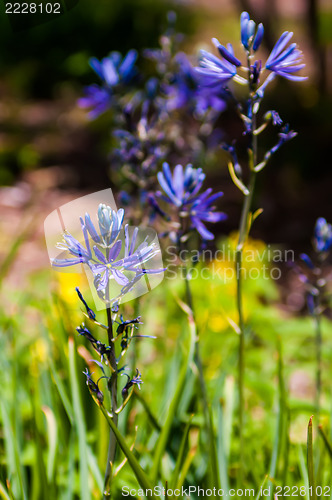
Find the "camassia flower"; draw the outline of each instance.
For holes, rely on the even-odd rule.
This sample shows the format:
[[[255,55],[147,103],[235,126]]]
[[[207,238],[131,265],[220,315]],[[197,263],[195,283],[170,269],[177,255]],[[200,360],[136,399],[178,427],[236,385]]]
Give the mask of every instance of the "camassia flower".
[[[79,264],[86,264],[93,274],[96,290],[104,295],[109,292],[109,284],[111,280],[122,286],[121,295],[130,291],[143,275],[163,272],[165,269],[152,269],[146,268],[146,263],[158,254],[160,250],[156,243],[148,243],[148,236],[137,246],[139,231],[137,226],[130,237],[128,224],[123,229],[124,209],[116,211],[104,204],[100,204],[98,210],[98,217],[99,231],[98,233],[88,213],[83,220],[82,216],[80,220],[84,241],[84,245],[69,233],[63,234],[63,242],[57,244],[57,248],[68,252],[68,258],[60,259],[53,259],[52,263],[53,267],[67,267]],[[124,234],[123,241],[119,237]],[[96,243],[91,249],[92,242]]]
[[[266,69],[267,69],[278,75],[290,80],[297,81],[305,80],[306,78],[294,74],[306,66],[302,61],[303,54],[297,47],[297,43],[292,43],[290,46],[286,47],[294,33],[286,31],[280,37],[273,48],[265,65]]]
[[[123,59],[119,52],[114,51],[109,54],[109,56],[104,58],[100,61],[96,58],[91,58],[90,63],[91,67],[100,78],[105,85],[112,87],[120,83],[129,83],[133,77],[137,72],[135,65],[137,54],[136,50],[130,50]]]
[[[90,109],[89,116],[93,119],[97,117],[111,107],[114,93],[121,87],[128,85],[133,79],[137,73],[135,65],[138,53],[134,50],[130,50],[123,58],[119,52],[114,51],[100,61],[96,58],[92,58],[89,62],[91,67],[101,80],[102,85],[93,84],[85,88],[85,96],[78,100],[78,105],[85,109]]]
[[[163,192],[157,191],[155,195],[155,200],[162,200],[176,208],[178,212],[179,217],[184,221],[189,218],[190,222],[189,229],[198,231],[203,240],[210,240],[214,239],[214,235],[205,226],[204,222],[218,222],[225,219],[226,215],[221,212],[215,212],[214,202],[224,194],[220,192],[212,194],[212,189],[210,188],[200,193],[205,176],[201,168],[195,168],[190,164],[186,165],[185,169],[182,165],[177,165],[172,173],[168,164],[164,162],[162,171],[157,174],[158,180]]]
[[[194,68],[199,79],[199,84],[202,89],[207,88],[214,89],[226,86],[232,80],[240,84],[244,84],[248,83],[248,69],[251,85],[257,92],[257,97],[262,97],[266,86],[278,75],[287,79],[295,81],[305,80],[307,78],[293,74],[305,67],[302,53],[298,48],[296,42],[288,45],[294,33],[286,31],[282,34],[272,50],[264,66],[259,58],[253,61],[253,56],[259,48],[262,42],[264,34],[264,28],[261,22],[256,28],[256,23],[252,20],[247,12],[242,12],[240,20],[241,32],[241,43],[246,55],[244,65],[235,54],[232,44],[223,45],[214,37],[212,41],[219,53],[219,57],[202,49],[199,67]],[[259,89],[258,88],[260,77],[263,72],[262,69],[271,71]],[[248,68],[248,54],[250,61],[250,67]]]

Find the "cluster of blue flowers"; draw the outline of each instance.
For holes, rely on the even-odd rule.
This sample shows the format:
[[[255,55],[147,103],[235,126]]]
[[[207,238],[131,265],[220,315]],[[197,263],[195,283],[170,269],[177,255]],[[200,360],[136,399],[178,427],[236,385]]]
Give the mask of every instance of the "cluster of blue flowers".
[[[89,115],[92,120],[114,105],[116,96],[123,89],[127,90],[127,85],[131,83],[137,74],[137,69],[135,65],[138,53],[134,50],[130,50],[123,59],[120,53],[114,51],[100,61],[96,58],[90,59],[90,65],[100,79],[102,83],[88,86],[85,90],[85,96],[79,99],[78,104],[83,108],[90,109]]]
[[[198,157],[208,144],[210,151],[218,145],[216,138],[220,136],[219,128],[213,125],[221,112],[226,108],[227,91],[218,88],[214,93],[209,89],[201,89],[197,75],[186,54],[177,50],[182,37],[174,28],[176,17],[173,12],[168,15],[169,27],[160,39],[160,48],[144,50],[143,57],[153,63],[155,71],[154,76],[147,78],[137,69],[137,52],[131,49],[122,59],[118,52],[113,52],[100,61],[95,58],[90,59],[90,65],[99,78],[101,83],[88,86],[85,90],[85,96],[78,100],[79,106],[89,110],[88,116],[93,119],[112,108],[112,117],[114,124],[112,134],[115,144],[111,152],[112,169],[117,169],[118,175],[125,183],[129,192],[136,192],[136,184],[140,189],[140,203],[147,201],[149,191],[153,190],[156,170],[168,157],[176,152],[181,158]],[[212,129],[206,134],[204,127],[205,123],[213,124]]]
[[[203,240],[210,240],[214,239],[214,234],[206,228],[205,223],[213,223],[221,221],[226,218],[226,214],[219,212],[215,212],[214,202],[223,195],[222,191],[212,194],[212,190],[210,187],[201,193],[201,189],[206,176],[201,168],[194,168],[190,163],[184,168],[180,164],[175,167],[172,175],[169,164],[164,162],[162,171],[157,174],[158,180],[163,192],[159,191],[155,193],[155,201],[163,201],[175,208],[177,217],[181,220],[181,228],[176,234],[176,241],[186,236],[187,232],[191,230],[197,230]],[[190,221],[188,226],[186,220]]]
[[[166,215],[167,220],[172,222],[172,218],[163,207],[163,202],[176,208],[177,216],[181,222],[181,230],[176,233],[177,239],[194,228],[204,241],[213,239],[214,235],[204,224],[219,222],[225,218],[225,214],[216,211],[214,204],[222,193],[212,194],[212,190],[200,191],[204,177],[202,170],[187,166],[176,165],[173,176],[166,161],[178,146],[173,141],[182,136],[189,127],[179,129],[179,122],[172,114],[184,110],[184,119],[187,125],[188,117],[201,117],[204,123],[209,122],[209,141],[213,140],[215,119],[225,108],[230,97],[234,98],[234,90],[229,86],[232,82],[249,85],[250,97],[244,106],[238,102],[237,106],[244,125],[244,133],[250,137],[263,131],[269,122],[280,128],[277,142],[253,168],[259,172],[284,143],[296,135],[274,110],[265,113],[261,127],[254,122],[267,86],[277,75],[292,81],[305,80],[297,73],[303,68],[302,53],[291,39],[294,33],[284,32],[276,43],[264,64],[260,59],[254,59],[263,39],[264,29],[262,24],[256,25],[247,12],[242,12],[240,22],[241,43],[245,54],[245,64],[238,58],[231,44],[222,45],[216,38],[211,39],[220,57],[203,50],[198,66],[194,67],[183,52],[176,51],[180,37],[174,28],[175,15],[170,13],[168,30],[161,38],[161,48],[144,50],[144,56],[156,63],[156,75],[146,81],[144,88],[134,92],[128,92],[144,78],[136,68],[137,52],[131,49],[123,59],[117,51],[102,60],[91,59],[90,65],[101,80],[101,85],[92,85],[86,89],[86,96],[79,100],[79,105],[91,109],[90,116],[94,118],[111,107],[119,111],[119,124],[113,134],[119,145],[112,150],[115,162],[121,167],[119,171],[139,187],[141,204],[149,200],[154,214]],[[93,272],[100,276],[98,284],[99,292],[111,276],[124,285],[123,267],[116,265],[118,246],[114,247],[105,260],[95,248],[95,258],[99,260],[98,264],[92,262],[88,248],[84,255]],[[214,142],[214,146],[222,146],[231,155],[233,164],[230,168],[233,181],[246,195],[247,191],[242,178],[242,169],[237,158],[236,145],[225,145],[219,140]],[[181,139],[183,144],[197,144],[197,130],[194,138]],[[163,193],[158,190],[155,184],[155,175],[161,163],[163,169],[156,175]],[[187,157],[190,152],[182,150],[183,157]],[[128,97],[122,101],[119,97],[127,95]],[[171,229],[167,234],[175,234]]]
[[[266,84],[259,88],[260,77],[264,70],[268,70],[271,75],[264,81],[268,83],[277,75],[278,75],[290,80],[299,81],[307,78],[296,74],[296,73],[306,66],[302,63],[302,53],[298,48],[296,43],[288,45],[294,33],[285,31],[280,37],[273,48],[264,66],[259,59],[250,65],[250,80],[252,87],[256,87],[257,95],[263,97]],[[248,79],[238,74],[238,69],[247,72],[248,69],[246,65],[242,65],[241,60],[236,57],[232,45],[228,43],[227,48],[221,44],[216,38],[211,39],[218,50],[220,56],[219,58],[206,51],[201,51],[201,57],[200,66],[195,68],[200,78],[200,86],[212,88],[223,86],[231,80],[233,80],[241,84],[247,84]],[[247,12],[241,13],[241,42],[244,49],[247,54],[255,53],[259,48],[262,42],[264,33],[264,27],[260,23],[257,28],[255,22],[251,20]]]
[[[108,302],[116,300],[133,289],[143,275],[159,273],[164,269],[147,269],[145,264],[161,251],[154,243],[149,244],[146,239],[136,247],[139,229],[136,227],[130,238],[128,224],[123,229],[124,209],[116,211],[104,204],[100,204],[98,210],[99,234],[96,229],[89,214],[86,214],[84,220],[81,216],[80,220],[85,246],[69,233],[63,234],[63,242],[59,243],[56,247],[69,253],[69,257],[62,259],[53,259],[52,263],[53,267],[67,267],[79,264],[86,264],[93,274],[96,289],[100,297]],[[109,284],[112,279],[123,288],[117,297],[109,297]],[[124,232],[124,243],[119,236]],[[95,244],[91,249],[91,239]]]

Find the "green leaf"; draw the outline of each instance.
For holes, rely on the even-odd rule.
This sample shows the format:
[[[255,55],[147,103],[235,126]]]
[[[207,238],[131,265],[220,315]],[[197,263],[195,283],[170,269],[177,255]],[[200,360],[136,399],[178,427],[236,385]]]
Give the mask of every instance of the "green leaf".
[[[8,494],[3,484],[0,481],[0,498],[4,500],[11,500],[11,498]]]
[[[47,406],[43,406],[42,410],[45,415],[47,423],[48,443],[48,448],[47,471],[47,478],[49,482],[53,481],[54,475],[55,461],[58,444],[58,431],[57,422],[54,414],[52,410]]]
[[[173,490],[176,486],[179,487],[178,482],[181,470],[181,467],[184,457],[187,443],[189,431],[192,424],[193,415],[192,415],[189,420],[184,430],[179,450],[178,451],[177,458],[174,470],[170,484],[170,488]]]
[[[60,397],[61,399],[69,420],[72,425],[74,421],[72,405],[67,395],[64,383],[63,382],[57,372],[55,368],[54,364],[52,360],[49,360],[51,372]]]
[[[156,499],[157,497],[153,494],[153,485],[151,484],[149,479],[141,467],[135,456],[126,443],[125,439],[123,437],[116,426],[113,420],[103,406],[100,406],[100,408],[105,417],[117,440],[120,447],[127,458],[128,462],[132,469],[139,483],[143,490],[151,490],[152,492],[150,498]]]
[[[318,427],[319,432],[322,438],[326,448],[329,456],[332,461],[332,447],[325,433],[321,424]]]
[[[313,416],[311,416],[309,420],[307,438],[307,465],[308,471],[309,487],[309,491],[310,499],[312,500],[316,500],[317,498],[316,493],[314,473],[313,452],[313,447],[312,426],[312,422]]]
[[[79,450],[79,461],[80,465],[79,469],[80,487],[80,500],[89,500],[91,499],[89,483],[88,465],[87,436],[84,415],[81,401],[79,384],[77,378],[76,358],[74,341],[73,338],[69,338],[69,364],[70,380],[72,395],[74,419],[74,423],[77,430]]]
[[[169,439],[169,437],[175,416],[185,383],[185,380],[193,358],[196,334],[196,326],[193,320],[190,321],[190,317],[189,316],[190,336],[188,349],[186,358],[182,365],[181,370],[179,374],[177,383],[173,398],[170,402],[167,416],[159,437],[156,447],[151,475],[153,482],[156,482],[159,470],[160,463]]]
[[[1,403],[1,411],[3,423],[3,429],[5,442],[6,456],[7,461],[8,473],[10,477],[17,478],[17,485],[20,492],[20,497],[24,500],[28,499],[24,484],[20,460],[20,454],[18,448],[18,442],[14,434],[6,407],[3,400]]]

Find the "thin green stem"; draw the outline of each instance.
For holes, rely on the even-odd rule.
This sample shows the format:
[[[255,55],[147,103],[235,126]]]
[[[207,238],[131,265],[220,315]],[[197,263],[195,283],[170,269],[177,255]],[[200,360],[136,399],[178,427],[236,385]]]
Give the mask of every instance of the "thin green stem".
[[[257,174],[254,170],[257,160],[257,137],[254,133],[256,129],[256,115],[253,113],[252,122],[251,144],[249,146],[249,158],[250,176],[248,190],[248,194],[245,198],[242,209],[240,221],[238,242],[235,257],[235,267],[237,287],[236,300],[238,315],[238,319],[240,334],[239,333],[238,374],[239,413],[239,428],[240,456],[239,473],[238,480],[241,485],[243,481],[244,449],[244,385],[245,363],[245,325],[243,311],[243,280],[242,271],[243,249],[244,244],[250,230],[249,223],[249,217]],[[253,108],[253,101],[251,105]]]
[[[316,388],[315,403],[317,415],[317,424],[319,421],[320,408],[321,390],[321,383],[322,375],[321,377],[322,369],[321,365],[322,363],[322,340],[321,323],[321,319],[319,313],[315,312],[314,316],[315,330],[316,357]]]
[[[111,406],[113,417],[113,423],[117,428],[118,422],[118,414],[115,413],[117,409],[117,365],[115,352],[115,348],[113,340],[113,327],[112,316],[110,306],[107,309],[107,317],[108,327],[107,331],[108,337],[108,342],[111,349],[108,356],[108,360],[112,371],[111,377],[109,381],[108,386],[111,398]],[[111,498],[111,485],[112,471],[115,459],[117,441],[112,429],[110,431],[108,453],[107,460],[104,483],[104,492],[103,496],[104,500],[107,500]]]
[[[249,187],[249,193],[245,200],[242,211],[240,225],[238,244],[236,249],[235,260],[235,266],[237,287],[236,298],[238,317],[238,324],[240,332],[239,337],[239,354],[238,367],[239,371],[238,378],[239,410],[239,427],[240,449],[240,458],[239,481],[241,485],[242,479],[244,457],[244,435],[243,431],[244,423],[244,383],[245,361],[245,325],[243,311],[243,282],[242,269],[243,247],[248,230],[248,220],[254,188],[256,175],[255,171],[251,171],[251,175]]]
[[[130,466],[136,477],[136,478],[142,489],[146,491],[151,490],[151,493],[148,498],[157,499],[153,492],[153,486],[150,480],[141,467],[133,452],[131,450],[115,424],[114,419],[106,410],[103,405],[100,405],[100,408],[107,421],[119,444],[119,445],[127,459]]]

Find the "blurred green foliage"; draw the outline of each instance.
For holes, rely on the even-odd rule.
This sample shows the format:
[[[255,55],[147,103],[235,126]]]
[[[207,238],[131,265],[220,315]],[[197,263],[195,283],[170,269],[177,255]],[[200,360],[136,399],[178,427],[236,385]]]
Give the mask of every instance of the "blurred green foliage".
[[[15,499],[99,499],[107,451],[108,429],[104,419],[88,392],[82,370],[95,355],[82,337],[77,336],[75,328],[83,319],[74,288],[82,278],[68,273],[54,275],[53,288],[49,288],[49,271],[30,276],[32,285],[15,291],[6,285],[6,297],[1,301],[0,322],[0,366],[2,379],[0,453],[0,486]],[[249,327],[246,338],[246,473],[245,487],[258,489],[269,472],[275,479],[275,484],[304,485],[307,479],[304,455],[308,420],[314,410],[313,397],[310,387],[314,379],[314,335],[312,322],[309,318],[291,317],[279,307],[276,283],[261,276],[245,283],[245,311]],[[160,427],[164,425],[178,382],[188,331],[187,317],[178,303],[184,297],[184,281],[171,275],[157,289],[140,299],[140,304],[130,303],[125,306],[126,318],[136,314],[139,306],[143,324],[140,328],[141,334],[156,335],[156,340],[140,339],[130,348],[128,366],[138,366],[144,381],[140,395],[144,402],[134,396],[120,419],[120,430],[129,446],[135,441],[136,456],[147,473],[152,468],[159,429],[144,408],[146,404]],[[219,262],[203,263],[206,271],[193,272],[192,287],[205,371],[215,426],[222,488],[234,487],[238,464],[238,430],[236,392],[237,354],[238,337],[232,326],[232,320],[236,321],[234,281],[224,279],[224,271],[233,264],[225,259]],[[202,408],[195,403],[198,388],[189,377],[185,382],[168,438],[159,484],[164,485],[177,470],[177,484],[207,485],[209,468],[205,453],[206,438],[201,428],[203,420]],[[330,358],[332,354],[331,322],[323,320],[323,393],[321,422],[328,429],[330,385]],[[321,464],[317,478],[320,485],[330,484],[330,460],[322,440],[314,434],[315,461],[319,459]],[[115,480],[115,498],[119,498],[121,486],[139,487],[128,464],[122,468]],[[246,265],[247,269],[261,269],[265,262],[258,257],[256,261]],[[264,244],[250,240],[250,247],[262,255]],[[182,461],[176,467],[176,459],[184,445]],[[90,369],[97,377],[98,367],[91,365]],[[117,464],[124,457],[119,452]],[[285,392],[280,395],[281,381]],[[93,333],[101,338],[100,330]],[[8,498],[0,491],[0,498]]]

